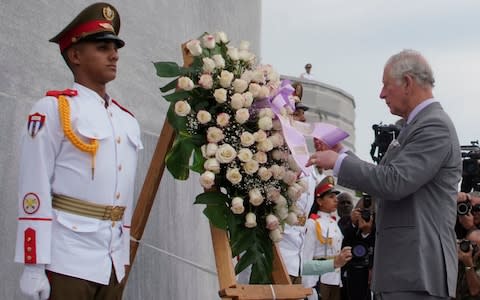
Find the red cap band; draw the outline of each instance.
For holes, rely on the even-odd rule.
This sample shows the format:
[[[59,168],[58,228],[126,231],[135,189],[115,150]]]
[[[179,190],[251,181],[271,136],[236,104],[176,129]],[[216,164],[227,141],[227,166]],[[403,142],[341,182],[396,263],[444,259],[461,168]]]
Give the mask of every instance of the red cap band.
[[[65,34],[59,41],[60,51],[62,52],[74,43],[78,41],[79,39],[94,33],[100,32],[104,32],[106,31],[114,33],[114,29],[110,21],[102,20],[95,20],[82,24],[74,28]]]

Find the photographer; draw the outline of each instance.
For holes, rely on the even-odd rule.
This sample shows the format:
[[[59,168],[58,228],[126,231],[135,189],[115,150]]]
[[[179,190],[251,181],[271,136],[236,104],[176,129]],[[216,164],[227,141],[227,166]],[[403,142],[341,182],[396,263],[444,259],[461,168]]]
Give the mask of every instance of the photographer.
[[[479,277],[480,263],[478,247],[480,243],[480,230],[476,229],[467,234],[466,238],[458,241],[458,257],[459,263],[457,283],[456,299],[480,299],[480,275]]]
[[[471,194],[463,192],[459,192],[457,195],[457,222],[455,226],[455,230],[457,238],[460,239],[465,238],[466,234],[471,231],[479,228],[480,224],[480,198],[473,193]]]
[[[347,300],[359,300],[370,299],[371,295],[370,288],[371,271],[373,264],[373,260],[375,240],[375,228],[373,204],[370,195],[364,194],[358,202],[356,208],[352,211],[350,219],[350,224],[344,226],[344,238],[342,247],[348,246],[352,247],[352,260],[341,269],[343,289],[342,287],[342,299]]]

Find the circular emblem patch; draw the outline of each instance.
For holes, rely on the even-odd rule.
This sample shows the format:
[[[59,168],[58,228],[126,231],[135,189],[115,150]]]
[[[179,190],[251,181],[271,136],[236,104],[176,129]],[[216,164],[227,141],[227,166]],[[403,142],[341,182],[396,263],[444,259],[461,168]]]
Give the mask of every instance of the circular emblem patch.
[[[104,16],[106,20],[111,21],[113,20],[115,16],[115,12],[108,6],[107,6],[103,8],[103,16]]]
[[[36,194],[32,193],[28,193],[24,196],[23,201],[23,209],[25,213],[29,214],[33,214],[38,211],[38,210],[40,206],[40,200],[38,196]]]

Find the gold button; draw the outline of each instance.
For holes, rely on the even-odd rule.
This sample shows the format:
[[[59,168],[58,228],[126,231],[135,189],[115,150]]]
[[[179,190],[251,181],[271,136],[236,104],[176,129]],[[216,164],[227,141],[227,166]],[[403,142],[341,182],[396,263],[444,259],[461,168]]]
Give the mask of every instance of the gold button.
[[[121,193],[117,192],[115,197],[117,198],[115,199],[119,199],[120,198],[120,194]]]
[[[121,142],[121,138],[119,137],[118,136],[116,140],[117,144],[120,144]]]
[[[122,166],[121,163],[118,167],[118,170],[121,171],[122,170]]]
[[[27,242],[31,242],[32,238],[31,237],[27,237],[26,241],[27,239]]]
[[[32,247],[28,247],[26,248],[27,252],[31,252],[32,251]]]
[[[30,255],[26,257],[27,259],[27,261],[31,261],[32,259],[32,257]]]

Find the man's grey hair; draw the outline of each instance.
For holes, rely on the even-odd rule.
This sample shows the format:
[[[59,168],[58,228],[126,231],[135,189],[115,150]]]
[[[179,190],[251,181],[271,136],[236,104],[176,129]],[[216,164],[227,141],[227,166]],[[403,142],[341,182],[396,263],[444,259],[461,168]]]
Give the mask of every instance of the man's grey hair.
[[[394,55],[387,61],[386,66],[391,66],[390,72],[390,76],[398,80],[403,81],[403,76],[408,75],[412,76],[419,85],[425,87],[434,87],[435,80],[434,77],[433,72],[429,64],[423,56],[417,51],[409,49],[406,49]]]

